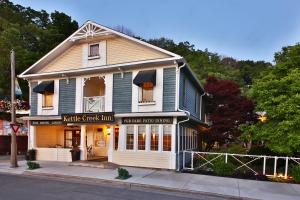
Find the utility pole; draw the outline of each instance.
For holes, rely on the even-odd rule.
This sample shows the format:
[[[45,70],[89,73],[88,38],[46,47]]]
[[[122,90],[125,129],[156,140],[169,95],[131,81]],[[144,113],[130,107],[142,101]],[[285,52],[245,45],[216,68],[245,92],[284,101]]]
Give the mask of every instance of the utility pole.
[[[15,53],[13,49],[12,49],[10,53],[11,65],[11,124],[16,124],[16,120],[15,101]],[[11,168],[15,168],[18,167],[17,158],[17,151],[16,134],[12,127],[11,136]]]

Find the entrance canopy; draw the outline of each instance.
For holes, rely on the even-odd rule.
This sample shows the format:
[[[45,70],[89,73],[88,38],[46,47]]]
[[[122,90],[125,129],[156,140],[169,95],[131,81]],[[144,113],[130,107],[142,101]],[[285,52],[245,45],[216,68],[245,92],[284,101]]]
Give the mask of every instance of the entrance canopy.
[[[140,86],[147,82],[151,82],[153,85],[154,87],[156,84],[156,70],[148,70],[146,71],[142,71],[138,72],[138,73],[134,79],[133,82],[135,85]]]
[[[37,93],[44,94],[45,92],[54,93],[54,81],[44,81],[42,82],[34,88],[33,87],[33,92]]]

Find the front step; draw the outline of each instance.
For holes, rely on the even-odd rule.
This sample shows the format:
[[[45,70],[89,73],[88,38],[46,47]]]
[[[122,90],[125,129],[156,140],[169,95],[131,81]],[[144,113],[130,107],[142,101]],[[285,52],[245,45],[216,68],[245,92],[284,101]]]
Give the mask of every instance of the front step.
[[[96,168],[107,169],[114,169],[118,168],[118,165],[105,161],[101,162],[89,161],[75,161],[70,163],[69,162],[69,166],[73,166],[88,167]]]

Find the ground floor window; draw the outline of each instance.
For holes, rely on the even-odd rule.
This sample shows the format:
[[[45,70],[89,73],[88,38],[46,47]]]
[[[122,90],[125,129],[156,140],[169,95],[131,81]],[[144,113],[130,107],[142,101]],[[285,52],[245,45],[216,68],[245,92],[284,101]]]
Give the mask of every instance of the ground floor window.
[[[171,151],[171,142],[172,130],[171,125],[164,125],[163,128],[163,151]]]
[[[146,133],[146,126],[142,125],[144,126],[138,126],[138,150],[145,150]]]
[[[119,127],[115,127],[114,132],[114,149],[117,150],[118,150],[119,135]]]
[[[134,126],[126,126],[126,149],[129,150],[133,150],[134,146]]]
[[[151,151],[158,151],[159,147],[158,149],[159,145],[159,126],[157,125],[151,125],[151,148],[150,146]]]

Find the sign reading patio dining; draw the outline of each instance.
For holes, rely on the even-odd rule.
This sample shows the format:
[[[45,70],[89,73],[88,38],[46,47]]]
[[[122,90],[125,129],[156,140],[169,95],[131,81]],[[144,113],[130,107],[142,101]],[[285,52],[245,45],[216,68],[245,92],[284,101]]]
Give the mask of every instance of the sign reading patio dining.
[[[126,118],[122,118],[122,123],[125,124],[172,124],[173,122],[173,118],[171,117],[130,117]]]
[[[63,123],[111,123],[115,121],[113,112],[106,112],[102,113],[82,113],[62,114],[62,119]]]

